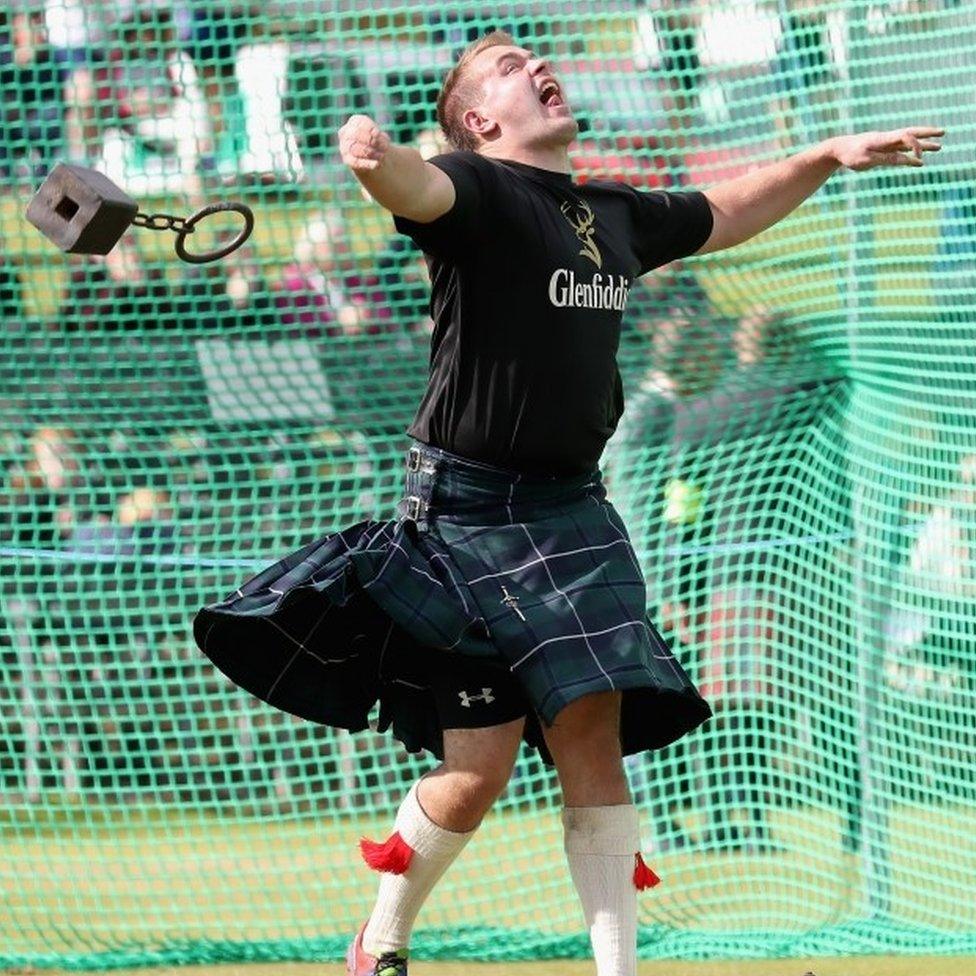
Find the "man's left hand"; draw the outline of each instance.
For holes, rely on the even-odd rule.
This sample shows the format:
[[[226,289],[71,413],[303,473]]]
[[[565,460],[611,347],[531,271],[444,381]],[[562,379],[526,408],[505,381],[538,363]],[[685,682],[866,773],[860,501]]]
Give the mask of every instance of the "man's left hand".
[[[856,171],[862,171],[881,166],[923,166],[923,153],[941,150],[941,143],[935,140],[943,135],[945,130],[937,127],[908,127],[884,132],[875,131],[839,137],[829,140],[832,155],[841,165]]]

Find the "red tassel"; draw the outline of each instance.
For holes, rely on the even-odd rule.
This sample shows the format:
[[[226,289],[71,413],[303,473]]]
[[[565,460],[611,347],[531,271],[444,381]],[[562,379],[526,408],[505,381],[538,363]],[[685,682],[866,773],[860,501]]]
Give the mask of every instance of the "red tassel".
[[[382,844],[362,838],[359,845],[363,858],[369,867],[378,871],[396,874],[403,874],[408,869],[414,851],[403,839],[399,832],[395,832]]]
[[[635,867],[633,877],[633,881],[636,888],[641,891],[659,884],[661,880],[652,869],[646,865],[640,853],[635,853]]]

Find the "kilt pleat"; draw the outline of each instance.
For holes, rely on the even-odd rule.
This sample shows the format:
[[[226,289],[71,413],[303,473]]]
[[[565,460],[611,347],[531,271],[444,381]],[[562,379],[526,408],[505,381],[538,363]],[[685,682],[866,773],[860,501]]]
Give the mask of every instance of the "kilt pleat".
[[[235,683],[275,707],[310,720],[355,731],[367,728],[369,711],[379,702],[378,731],[389,729],[411,751],[426,749],[442,757],[442,733],[426,678],[446,654],[466,654],[515,675],[536,713],[527,717],[525,738],[549,762],[539,723],[551,724],[564,706],[588,693],[618,689],[623,692],[621,737],[625,754],[665,746],[707,720],[710,710],[646,614],[646,588],[624,525],[607,498],[599,472],[566,478],[528,478],[419,445],[409,455],[404,494],[395,519],[363,521],[316,540],[257,574],[224,600],[199,610],[193,630],[200,649]]]

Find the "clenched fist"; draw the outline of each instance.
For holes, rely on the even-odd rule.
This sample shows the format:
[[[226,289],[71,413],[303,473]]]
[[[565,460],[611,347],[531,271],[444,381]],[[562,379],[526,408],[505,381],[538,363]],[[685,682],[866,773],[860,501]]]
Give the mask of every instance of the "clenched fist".
[[[339,130],[339,145],[342,161],[354,171],[364,172],[376,169],[380,165],[390,146],[390,139],[373,120],[367,116],[358,114],[350,117]]]

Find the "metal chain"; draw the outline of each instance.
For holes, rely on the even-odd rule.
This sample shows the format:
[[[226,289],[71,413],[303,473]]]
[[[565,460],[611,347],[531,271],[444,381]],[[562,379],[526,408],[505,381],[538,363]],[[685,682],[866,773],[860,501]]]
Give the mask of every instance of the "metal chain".
[[[254,214],[250,207],[240,202],[221,202],[205,206],[186,219],[166,214],[148,214],[138,213],[131,220],[133,225],[156,231],[174,231],[176,235],[175,249],[178,257],[186,262],[199,264],[217,260],[237,250],[250,236],[254,227]],[[186,248],[186,238],[194,232],[196,224],[210,215],[223,212],[232,212],[240,214],[244,219],[244,225],[235,238],[211,251],[200,253],[189,253]]]
[[[182,234],[188,234],[193,232],[193,226],[186,227],[186,219],[166,214],[153,214],[149,215],[138,212],[132,221],[133,225],[156,231],[165,231],[170,230]]]

